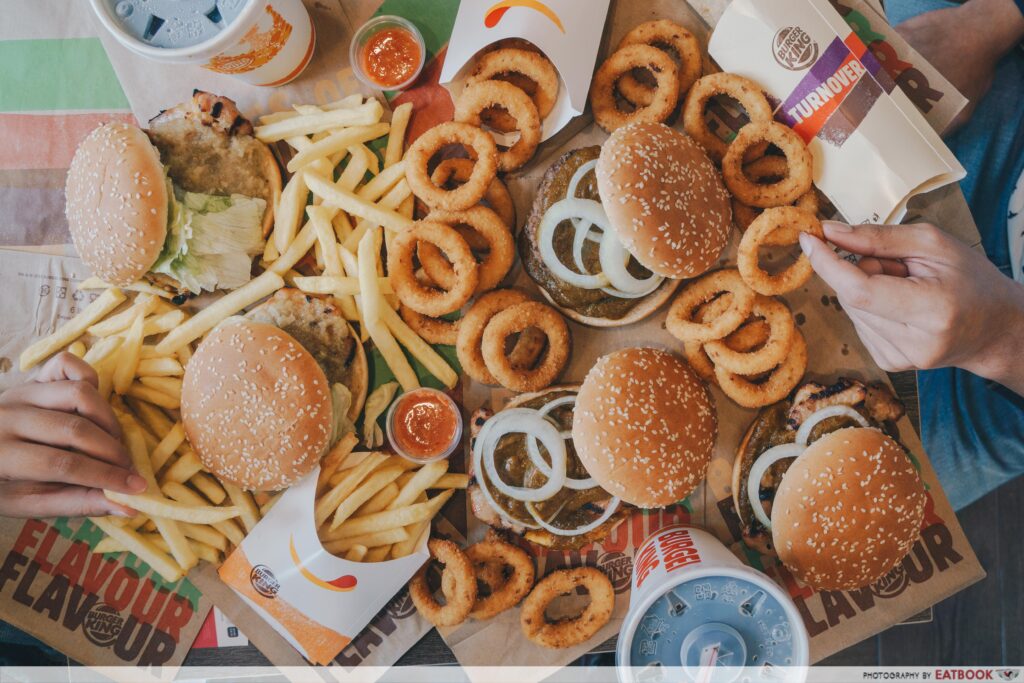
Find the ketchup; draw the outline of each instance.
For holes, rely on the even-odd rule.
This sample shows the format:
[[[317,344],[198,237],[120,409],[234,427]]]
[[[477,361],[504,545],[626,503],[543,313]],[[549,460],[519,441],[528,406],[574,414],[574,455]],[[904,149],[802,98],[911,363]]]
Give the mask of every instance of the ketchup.
[[[362,69],[366,76],[383,88],[393,88],[404,83],[414,76],[421,64],[423,56],[418,42],[411,32],[402,27],[385,28],[372,35],[361,47],[360,57]]]
[[[389,426],[389,434],[396,449],[403,455],[414,460],[432,460],[447,455],[460,433],[461,417],[452,401],[441,392],[430,389],[416,389],[401,396],[392,408]]]

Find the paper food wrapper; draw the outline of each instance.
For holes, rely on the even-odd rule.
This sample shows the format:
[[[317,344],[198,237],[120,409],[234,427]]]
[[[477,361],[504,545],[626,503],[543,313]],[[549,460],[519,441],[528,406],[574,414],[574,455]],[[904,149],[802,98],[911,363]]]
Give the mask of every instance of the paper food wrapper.
[[[565,665],[618,633],[629,603],[629,586],[634,550],[655,530],[672,520],[688,522],[711,530],[744,562],[766,572],[794,597],[810,636],[810,653],[813,662],[891,627],[985,576],[945,497],[913,427],[905,416],[899,423],[901,440],[915,455],[932,499],[922,536],[904,563],[872,587],[850,592],[816,592],[799,583],[781,567],[743,549],[731,500],[732,466],[740,440],[758,411],[741,408],[712,386],[719,422],[719,432],[706,483],[697,489],[680,508],[639,512],[615,530],[606,542],[574,552],[540,552],[537,557],[538,576],[561,566],[595,565],[606,571],[616,587],[615,607],[610,623],[587,643],[562,651],[545,649],[526,640],[519,627],[519,609],[510,610],[488,621],[468,621],[459,627],[440,631],[462,665],[469,667],[531,664],[538,667],[537,681],[547,675],[545,667]],[[808,343],[807,381],[831,382],[842,376],[888,383],[887,375],[874,364],[830,290],[816,277],[803,288],[784,297]],[[652,346],[678,353],[681,345],[664,330],[664,309],[640,323],[620,328],[591,329],[570,321],[574,353],[561,381],[568,384],[580,382],[599,357],[622,347]],[[669,0],[655,0],[642,6],[625,2],[614,3],[609,30],[612,47],[632,27],[651,18],[669,18],[687,27],[706,45],[708,30],[692,7]],[[545,170],[562,154],[576,148],[601,144],[608,136],[592,124],[570,142],[534,162],[525,174],[507,178],[521,216],[526,216]],[[467,415],[480,407],[500,408],[509,396],[466,379],[464,392]],[[470,514],[467,528],[470,541],[479,540],[487,528]],[[737,241],[735,236],[720,265],[734,265]],[[520,271],[515,286],[536,292],[536,285]]]
[[[187,577],[170,584],[131,553],[94,554],[90,550],[106,535],[86,518],[34,520],[0,518],[0,610],[3,620],[56,648],[78,662],[89,666],[176,666],[182,663],[212,604]],[[0,316],[17,324],[6,324],[0,332],[0,392],[29,378],[17,371],[17,356],[31,341],[48,334],[90,302],[95,293],[77,292],[76,284],[89,274],[78,259],[0,250],[0,286],[5,294],[0,303]]]
[[[474,66],[474,55],[493,43],[504,38],[524,38],[536,45],[554,65],[560,76],[558,97],[553,109],[543,121],[541,139],[546,140],[562,129],[571,119],[582,114],[586,107],[590,84],[609,6],[611,0],[547,0],[543,3],[531,3],[508,0],[496,3],[491,0],[461,0],[439,81],[450,90],[454,100],[462,90],[465,79]]]
[[[827,0],[734,0],[722,15],[709,44],[709,54],[724,71],[740,74],[760,83],[777,104],[776,119],[795,130],[808,145],[814,159],[814,182],[850,223],[899,223],[904,216],[909,198],[964,178],[965,171],[926,119],[861,37]]]
[[[319,466],[300,482],[286,491],[267,515],[224,562],[219,569],[220,578],[307,659],[316,664],[327,664],[333,660],[409,580],[428,558],[425,537],[414,553],[404,558],[377,563],[352,562],[331,554],[322,545],[317,534],[314,512]]]

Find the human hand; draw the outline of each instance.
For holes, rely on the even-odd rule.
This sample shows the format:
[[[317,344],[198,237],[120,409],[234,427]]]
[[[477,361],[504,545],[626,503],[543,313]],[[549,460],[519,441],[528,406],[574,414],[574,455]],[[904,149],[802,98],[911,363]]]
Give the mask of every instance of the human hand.
[[[963,5],[926,12],[911,18],[895,27],[901,36],[925,58],[969,100],[967,107],[955,118],[945,133],[951,132],[965,123],[993,82],[996,66],[1001,58],[1024,38],[1024,17],[1013,0],[970,0]]]
[[[819,239],[805,233],[800,235],[801,246],[818,275],[834,290],[869,352],[880,367],[888,371],[956,366],[1003,384],[1024,395],[1024,366],[1018,362],[1020,340],[1024,334],[1024,288],[1003,275],[985,257],[932,225],[876,226],[848,226],[840,223],[824,222],[825,237],[839,247],[862,257],[857,264],[844,260]]]
[[[35,380],[0,393],[0,515],[18,517],[105,515],[131,516],[135,511],[107,500],[103,493],[104,488],[130,494],[140,493],[146,489],[146,481],[131,469],[130,456],[121,441],[121,429],[110,407],[97,391],[98,379],[93,367],[67,352],[57,355],[43,366]]]

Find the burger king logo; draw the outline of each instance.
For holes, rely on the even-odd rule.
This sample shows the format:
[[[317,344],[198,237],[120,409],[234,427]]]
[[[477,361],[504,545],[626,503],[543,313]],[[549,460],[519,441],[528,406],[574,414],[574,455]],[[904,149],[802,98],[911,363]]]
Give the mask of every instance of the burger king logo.
[[[82,626],[83,632],[88,640],[99,647],[106,647],[111,645],[117,638],[123,627],[124,619],[113,606],[104,603],[99,603],[88,612]]]
[[[556,13],[543,3],[538,0],[503,0],[491,6],[485,13],[484,23],[487,28],[494,28],[501,20],[507,11],[514,7],[520,7],[532,10],[539,13],[544,16],[549,20],[564,34],[565,30],[564,26]]]
[[[620,552],[611,552],[601,555],[595,564],[611,579],[615,594],[619,594],[629,590],[633,570],[632,558]]]
[[[404,590],[392,598],[385,607],[386,612],[393,620],[401,620],[412,616],[415,612],[415,608],[408,590]]]
[[[280,589],[280,584],[271,569],[265,565],[255,565],[250,573],[250,582],[253,588],[262,596],[271,599],[275,598]]]
[[[902,563],[901,563],[871,586],[871,592],[876,596],[883,599],[894,598],[903,593],[910,584],[910,579]]]
[[[818,45],[807,32],[797,26],[781,28],[774,36],[772,48],[775,59],[780,66],[792,71],[801,71],[813,65],[817,60],[819,53]]]

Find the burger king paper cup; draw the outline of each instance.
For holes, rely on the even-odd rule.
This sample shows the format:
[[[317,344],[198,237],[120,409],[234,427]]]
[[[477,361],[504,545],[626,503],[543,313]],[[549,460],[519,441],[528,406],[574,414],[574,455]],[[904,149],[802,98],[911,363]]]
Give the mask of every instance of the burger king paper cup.
[[[617,648],[618,676],[622,683],[653,683],[657,681],[695,681],[723,683],[746,680],[804,681],[809,651],[808,636],[796,607],[782,589],[764,575],[743,564],[711,534],[695,527],[677,525],[658,530],[639,547],[634,556],[630,605],[621,630]]]
[[[212,7],[203,14],[195,10],[195,4],[169,0],[90,0],[94,12],[106,29],[124,46],[135,53],[156,61],[199,65],[209,70],[234,76],[255,85],[274,86],[289,82],[299,75],[312,59],[315,43],[315,28],[302,0],[234,0],[208,4]]]
[[[559,91],[555,105],[542,124],[542,140],[548,139],[585,110],[590,85],[610,0],[501,0],[461,0],[439,80],[456,98],[474,65],[474,58],[481,50],[502,39],[519,38],[528,40],[544,53],[560,75]],[[504,144],[512,141],[499,139]]]
[[[314,664],[328,664],[358,634],[429,558],[425,536],[414,553],[399,559],[373,563],[352,562],[328,553],[318,538],[314,515],[319,466],[302,481],[281,494],[281,498],[218,570],[220,578],[306,658]]]

